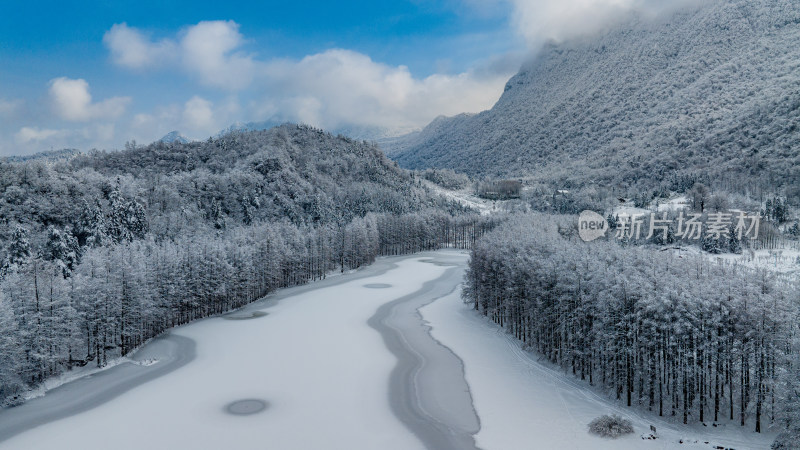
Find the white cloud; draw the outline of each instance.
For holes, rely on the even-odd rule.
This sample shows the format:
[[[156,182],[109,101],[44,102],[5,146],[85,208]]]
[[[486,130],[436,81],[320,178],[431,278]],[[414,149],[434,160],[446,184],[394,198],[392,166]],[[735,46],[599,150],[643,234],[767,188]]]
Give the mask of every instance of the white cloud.
[[[185,103],[183,114],[183,119],[184,123],[189,129],[196,130],[212,129],[215,123],[212,109],[213,103],[198,96],[195,96]]]
[[[183,126],[196,130],[204,130],[228,117],[243,120],[281,120],[299,121],[328,128],[343,125],[374,125],[392,128],[417,128],[425,125],[436,116],[479,111],[491,107],[502,92],[503,84],[519,67],[515,64],[502,66],[495,60],[490,64],[456,75],[437,74],[424,78],[415,78],[405,66],[392,66],[374,61],[368,56],[351,50],[335,49],[307,56],[299,60],[260,60],[241,50],[247,41],[234,21],[207,21],[188,27],[171,41],[147,41],[142,33],[123,24],[114,26],[107,34],[107,42],[117,63],[131,67],[142,67],[147,63],[156,64],[157,58],[150,56],[166,48],[174,52],[172,64],[204,84],[231,92],[260,92],[261,98],[250,107],[248,117],[240,117],[237,106],[221,105],[216,108],[198,96],[184,107]],[[115,45],[115,35],[129,34],[134,45]]]
[[[244,89],[250,85],[261,63],[239,50],[246,41],[239,31],[239,25],[232,21],[203,21],[188,27],[175,39],[152,40],[142,32],[123,23],[114,25],[104,36],[104,42],[111,52],[112,60],[120,66],[137,69],[149,68],[168,64],[181,68],[191,75],[197,77],[202,84],[234,91]]]
[[[515,10],[512,16],[512,21],[517,30],[526,40],[530,49],[535,51],[547,40],[561,41],[579,36],[598,32],[624,18],[629,12],[635,11],[651,17],[685,5],[699,2],[699,0],[510,0]]]
[[[202,83],[212,86],[233,90],[239,90],[250,85],[257,69],[258,63],[249,56],[236,50],[244,44],[244,38],[239,32],[239,25],[232,21],[205,21],[188,28],[180,43],[184,66],[193,73],[197,73]]]
[[[129,125],[128,134],[127,139],[135,139],[143,142],[152,140],[158,138],[167,133],[181,127],[181,119],[184,107],[182,105],[172,104],[172,105],[157,107],[154,111],[143,113],[138,113],[134,115]]]
[[[111,123],[101,123],[99,124],[95,124],[82,130],[81,131],[83,138],[88,141],[92,140],[97,142],[106,143],[112,142],[115,137],[115,124]]]
[[[151,142],[172,131],[177,130],[193,139],[203,139],[215,134],[241,118],[242,111],[237,99],[232,96],[212,101],[196,94],[181,104],[172,104],[160,106],[151,111],[134,114],[126,127],[122,127],[121,138],[128,140],[134,139],[139,142]]]
[[[105,123],[107,124],[92,124],[84,127],[73,129],[52,129],[35,127],[22,127],[15,135],[16,142],[20,144],[40,144],[44,143],[57,145],[62,148],[76,142],[84,143],[107,144],[114,140],[115,134],[115,124]]]
[[[474,70],[455,75],[436,74],[422,79],[414,78],[406,66],[392,66],[373,61],[366,55],[349,50],[336,49],[305,57],[298,61],[275,61],[269,64],[263,82],[269,95],[259,107],[263,111],[280,111],[284,119],[299,121],[328,128],[347,124],[370,125],[394,128],[413,128],[423,126],[439,115],[451,115],[463,112],[476,112],[490,107],[498,98],[507,79],[514,72],[483,70]]]
[[[126,23],[114,24],[111,29],[104,34],[103,41],[111,52],[112,60],[117,64],[128,68],[141,69],[161,64],[173,58],[177,50],[176,45],[173,41],[166,39],[157,42],[153,42],[142,32],[134,28],[128,27]]]
[[[63,77],[50,80],[50,87],[49,92],[54,112],[62,119],[70,121],[87,121],[95,119],[114,119],[122,115],[130,101],[130,97],[115,97],[107,99],[101,102],[93,103],[88,84],[84,79],[71,79]]]
[[[116,127],[114,123],[97,123],[75,128],[62,128],[58,129],[34,126],[23,126],[13,135],[14,145],[7,150],[13,150],[15,154],[28,154],[52,148],[58,149],[69,148],[89,149],[94,148],[111,148],[115,145]]]
[[[40,129],[37,127],[22,127],[15,135],[15,139],[17,143],[24,144],[40,142],[63,133],[58,130],[46,129]]]

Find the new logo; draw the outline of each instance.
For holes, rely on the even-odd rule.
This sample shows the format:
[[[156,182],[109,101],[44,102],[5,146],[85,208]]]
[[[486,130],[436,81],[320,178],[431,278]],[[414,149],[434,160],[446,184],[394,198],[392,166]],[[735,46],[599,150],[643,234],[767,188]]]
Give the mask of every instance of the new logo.
[[[608,228],[608,224],[605,218],[599,214],[593,211],[586,210],[581,212],[579,218],[579,236],[584,242],[589,242],[604,236]]]

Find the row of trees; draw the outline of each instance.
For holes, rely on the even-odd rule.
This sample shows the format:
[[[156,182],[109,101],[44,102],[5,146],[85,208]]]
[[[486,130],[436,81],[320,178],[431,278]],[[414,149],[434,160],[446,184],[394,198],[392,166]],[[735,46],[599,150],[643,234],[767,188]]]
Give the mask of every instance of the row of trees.
[[[765,426],[784,419],[800,427],[800,417],[796,414],[800,392],[797,335],[799,290],[796,281],[780,278],[766,271],[710,262],[706,259],[640,247],[624,247],[610,241],[583,242],[559,232],[574,218],[555,219],[551,216],[519,215],[483,238],[473,249],[464,292],[465,300],[552,363],[602,389],[629,406],[640,406],[664,416],[674,416],[684,423],[730,420],[761,432]]]

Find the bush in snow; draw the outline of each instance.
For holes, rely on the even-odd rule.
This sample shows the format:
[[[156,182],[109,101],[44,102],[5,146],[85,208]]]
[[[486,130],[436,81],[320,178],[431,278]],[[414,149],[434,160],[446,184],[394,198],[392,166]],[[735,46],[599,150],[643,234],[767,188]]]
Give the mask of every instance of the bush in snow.
[[[619,416],[615,415],[603,415],[593,420],[589,425],[589,432],[603,437],[616,438],[623,435],[635,432],[630,421]]]
[[[782,432],[777,436],[775,441],[771,445],[771,450],[795,450],[800,448],[800,444],[798,444],[797,440],[797,436],[792,436],[792,434],[788,432]]]

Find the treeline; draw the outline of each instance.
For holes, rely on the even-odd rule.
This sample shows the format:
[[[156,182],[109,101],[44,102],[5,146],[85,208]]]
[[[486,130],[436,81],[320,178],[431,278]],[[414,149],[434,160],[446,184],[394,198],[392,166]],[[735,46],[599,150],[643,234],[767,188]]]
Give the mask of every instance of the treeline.
[[[427,169],[422,171],[418,171],[417,174],[426,180],[450,190],[456,190],[463,189],[469,186],[471,182],[470,178],[465,174],[456,172],[451,169]]]
[[[624,247],[609,241],[586,243],[558,231],[567,229],[574,218],[527,215],[515,217],[484,237],[472,250],[464,291],[464,300],[555,365],[592,385],[598,386],[629,406],[639,406],[664,416],[675,417],[684,423],[730,421],[762,431],[765,427],[782,421],[800,429],[798,370],[798,302],[800,295],[796,280],[786,280],[766,271],[715,263],[701,257],[692,257],[645,247]]]

